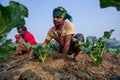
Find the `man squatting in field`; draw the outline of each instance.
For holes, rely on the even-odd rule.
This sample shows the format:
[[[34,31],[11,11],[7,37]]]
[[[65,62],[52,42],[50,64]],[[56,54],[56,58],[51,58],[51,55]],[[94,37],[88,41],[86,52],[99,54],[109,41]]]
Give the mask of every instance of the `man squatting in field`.
[[[50,42],[53,38],[58,44],[59,42],[59,47],[58,45],[54,46],[57,48],[58,52],[62,53],[61,59],[65,59],[67,55],[75,54],[74,55],[74,59],[75,61],[79,61],[78,56],[78,55],[80,51],[80,50],[76,45],[75,47],[75,42],[72,41],[72,38],[76,38],[83,42],[84,40],[84,38],[82,34],[78,34],[74,35],[74,26],[72,22],[72,18],[68,13],[63,7],[58,7],[54,9],[53,12],[53,20],[54,26],[50,28],[47,34],[45,41],[44,40],[43,44],[47,44],[50,43]],[[64,20],[68,19],[69,20],[68,22]]]

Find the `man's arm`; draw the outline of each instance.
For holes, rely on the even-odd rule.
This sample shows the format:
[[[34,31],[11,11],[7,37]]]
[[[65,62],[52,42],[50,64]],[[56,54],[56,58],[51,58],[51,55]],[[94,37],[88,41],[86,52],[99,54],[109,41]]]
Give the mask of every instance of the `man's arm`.
[[[71,33],[69,36],[68,34],[65,38],[65,44],[63,50],[62,59],[65,59],[67,55],[68,51],[70,47],[70,45],[71,39],[73,35]]]
[[[45,44],[46,44],[46,45],[50,43],[50,40],[44,39],[46,40],[42,43]]]
[[[73,23],[69,22],[66,24],[67,28],[66,26],[67,33],[65,39],[65,45],[64,45],[62,58],[66,58],[68,51],[70,47],[71,38],[73,37],[74,31],[74,27]]]

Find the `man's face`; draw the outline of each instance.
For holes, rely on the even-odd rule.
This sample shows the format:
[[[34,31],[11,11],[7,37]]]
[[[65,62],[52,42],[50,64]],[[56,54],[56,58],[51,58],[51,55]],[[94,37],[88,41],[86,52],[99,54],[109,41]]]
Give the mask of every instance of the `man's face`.
[[[58,29],[62,26],[60,25],[63,25],[64,21],[61,17],[55,16],[53,18],[53,22],[57,29]]]
[[[20,29],[17,30],[19,34],[20,34],[23,38],[26,33],[26,31],[23,31],[21,27]]]

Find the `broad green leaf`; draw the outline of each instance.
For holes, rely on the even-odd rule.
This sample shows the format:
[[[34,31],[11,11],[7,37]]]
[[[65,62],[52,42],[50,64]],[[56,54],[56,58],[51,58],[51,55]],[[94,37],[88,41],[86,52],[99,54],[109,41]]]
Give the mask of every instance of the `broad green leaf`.
[[[111,36],[113,32],[114,31],[116,30],[113,29],[109,31],[105,31],[103,37],[109,39]]]
[[[11,30],[19,25],[24,25],[25,23],[24,17],[28,17],[28,9],[23,5],[17,2],[11,1],[10,1],[8,6],[5,6],[5,7],[0,4],[0,34],[1,36],[6,35],[7,37],[7,35]]]
[[[120,0],[100,0],[100,7],[103,8],[112,7],[116,7],[117,10],[120,11]]]

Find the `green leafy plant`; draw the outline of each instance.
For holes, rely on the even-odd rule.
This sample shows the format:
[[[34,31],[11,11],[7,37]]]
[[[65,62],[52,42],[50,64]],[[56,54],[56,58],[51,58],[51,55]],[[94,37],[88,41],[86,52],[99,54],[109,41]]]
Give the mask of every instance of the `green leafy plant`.
[[[111,50],[117,53],[118,54],[120,54],[120,41],[118,41],[115,39],[110,39],[110,37],[112,34],[112,33],[114,30],[113,29],[109,31],[105,31],[103,37],[98,38],[98,39],[94,36],[89,36],[86,38],[86,42],[81,42],[78,40],[74,38],[73,37],[73,41],[78,43],[78,45],[77,45],[80,49],[82,51],[88,54],[90,54],[96,65],[98,65],[102,63],[102,57],[103,53],[108,52],[106,51],[111,51]]]
[[[6,61],[7,59],[7,57],[8,53],[12,52],[16,50],[16,46],[12,41],[11,39],[5,41],[1,44],[0,45],[0,62]]]
[[[24,17],[28,17],[28,9],[23,5],[19,3],[14,1],[10,1],[8,6],[5,6],[5,7],[0,4],[0,35],[3,36],[8,34],[11,30],[19,25],[24,25],[25,23]]]
[[[11,40],[7,40],[7,38],[6,38],[8,34],[11,30],[19,25],[24,25],[25,23],[24,17],[28,17],[28,9],[23,5],[19,3],[14,1],[10,1],[8,6],[2,6],[4,5],[0,4],[0,59],[1,61],[5,61],[7,58],[7,54],[13,49],[14,45]]]
[[[46,45],[42,44],[44,45],[38,44],[37,47],[33,47],[33,49],[41,60],[42,60],[43,63],[48,55],[48,52],[50,48],[49,45]]]
[[[27,47],[28,47],[33,50],[35,54],[39,57],[39,58],[43,63],[45,61],[49,53],[50,48],[50,44],[47,45],[43,44],[32,45],[28,43],[23,42],[23,45]]]
[[[116,7],[116,8],[119,12],[120,8],[120,0],[100,0],[100,7],[103,8],[112,7]]]

